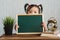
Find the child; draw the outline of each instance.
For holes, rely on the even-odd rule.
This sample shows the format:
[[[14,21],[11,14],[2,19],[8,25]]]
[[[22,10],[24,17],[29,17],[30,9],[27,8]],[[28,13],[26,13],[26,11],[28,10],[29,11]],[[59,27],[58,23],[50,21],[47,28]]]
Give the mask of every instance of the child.
[[[30,4],[32,5],[26,4],[25,3],[24,9],[25,7],[25,12],[28,14],[38,14],[42,13],[43,9],[41,3],[40,5]]]
[[[40,5],[30,4],[32,5],[26,4],[25,4],[24,8],[26,13],[29,14],[41,14],[43,10],[43,8],[41,4]],[[44,27],[44,31],[48,30],[47,29],[47,27],[45,23],[43,21],[42,26]],[[16,31],[18,28],[18,24],[16,24],[15,29]]]

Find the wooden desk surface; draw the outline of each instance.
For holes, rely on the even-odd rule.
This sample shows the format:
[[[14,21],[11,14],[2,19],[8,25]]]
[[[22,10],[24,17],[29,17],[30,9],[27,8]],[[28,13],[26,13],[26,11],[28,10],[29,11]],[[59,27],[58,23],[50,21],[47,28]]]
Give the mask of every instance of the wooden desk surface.
[[[26,34],[20,35],[14,34],[12,35],[8,35],[10,36],[5,35],[1,36],[0,39],[1,40],[60,40],[60,37],[54,36],[41,36],[38,34],[33,34],[35,35],[31,34]]]

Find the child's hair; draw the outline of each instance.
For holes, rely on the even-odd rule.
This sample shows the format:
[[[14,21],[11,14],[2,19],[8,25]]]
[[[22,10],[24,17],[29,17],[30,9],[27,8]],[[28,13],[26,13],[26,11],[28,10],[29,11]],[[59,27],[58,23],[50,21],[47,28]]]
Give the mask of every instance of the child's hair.
[[[26,13],[28,14],[28,12],[31,8],[35,6],[36,7],[39,9],[39,14],[42,13],[43,9],[42,4],[38,5],[33,4],[29,5],[28,3],[26,4],[25,4],[24,8]]]

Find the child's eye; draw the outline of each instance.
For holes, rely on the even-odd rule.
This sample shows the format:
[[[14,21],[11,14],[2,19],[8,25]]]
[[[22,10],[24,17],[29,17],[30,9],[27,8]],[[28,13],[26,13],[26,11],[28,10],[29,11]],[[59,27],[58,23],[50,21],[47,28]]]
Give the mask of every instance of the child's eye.
[[[28,12],[31,13],[32,13],[32,11]]]
[[[33,12],[36,13],[38,12]]]

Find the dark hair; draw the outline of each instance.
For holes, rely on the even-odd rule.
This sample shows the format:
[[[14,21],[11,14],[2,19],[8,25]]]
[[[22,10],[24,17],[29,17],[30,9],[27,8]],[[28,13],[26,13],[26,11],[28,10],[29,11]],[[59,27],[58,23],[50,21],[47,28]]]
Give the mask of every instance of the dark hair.
[[[36,7],[39,9],[39,14],[42,13],[43,9],[42,4],[38,5],[33,4],[29,5],[30,4],[25,4],[24,7],[25,12],[28,14],[28,12],[31,8],[35,6]]]

